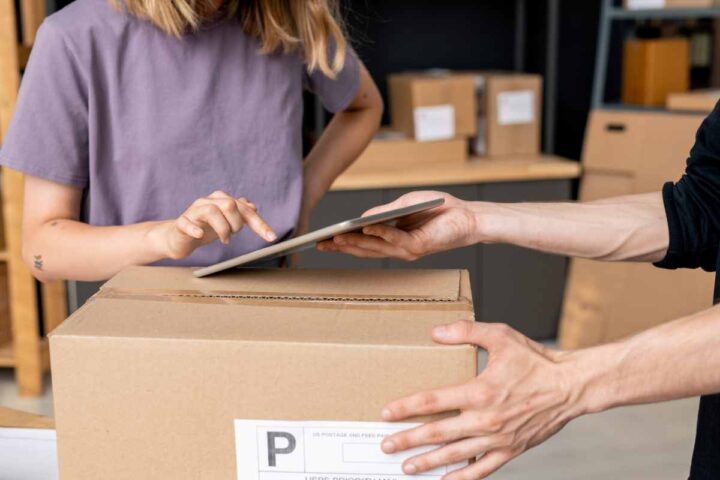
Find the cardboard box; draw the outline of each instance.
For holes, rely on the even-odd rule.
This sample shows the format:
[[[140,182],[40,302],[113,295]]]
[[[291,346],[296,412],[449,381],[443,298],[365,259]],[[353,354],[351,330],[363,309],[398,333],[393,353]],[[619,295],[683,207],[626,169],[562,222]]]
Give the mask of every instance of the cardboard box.
[[[478,131],[472,142],[472,150],[478,155],[496,156],[511,155],[531,155],[540,153],[541,145],[542,95],[543,87],[542,77],[538,75],[509,73],[478,73],[476,79],[476,91],[478,110]]]
[[[707,8],[719,5],[717,0],[625,0],[624,3],[625,8],[633,10],[643,9],[684,8]]]
[[[473,137],[477,129],[475,89],[475,76],[471,74],[457,73],[440,73],[407,73],[390,75],[388,82],[389,87],[390,109],[393,129],[404,133],[409,137],[422,141],[444,140],[459,137]]]
[[[464,164],[469,158],[467,140],[460,138],[427,142],[419,142],[398,132],[381,131],[356,161],[348,168],[347,172],[370,171],[385,168],[389,166],[404,166],[411,167],[430,164]]]
[[[465,382],[477,373],[476,349],[468,346],[445,347],[434,344],[428,335],[432,326],[474,316],[468,272],[456,270],[438,271],[418,270],[386,271],[247,270],[196,280],[186,268],[136,267],[121,272],[52,334],[50,342],[61,479],[237,479],[236,460],[245,469],[248,452],[236,450],[234,422],[240,420],[380,421],[380,410],[386,402],[421,390]]]
[[[560,343],[565,348],[580,348],[613,341],[657,325],[709,307],[711,303],[714,280],[713,275],[699,270],[666,271],[644,263],[609,263],[575,259],[571,261],[560,327]],[[591,113],[583,155],[584,175],[581,185],[580,200],[589,201],[618,196],[660,191],[665,181],[677,181],[684,171],[686,159],[694,140],[696,131],[703,119],[704,115],[671,115],[664,113],[597,111]]]
[[[493,72],[440,72],[391,75],[389,81],[392,128],[420,141],[443,139],[455,137],[472,137],[472,150],[479,155],[496,156],[526,154],[536,154],[540,152],[540,132],[542,112],[542,79],[539,75]],[[448,116],[448,109],[455,113]]]
[[[720,99],[720,90],[716,89],[707,89],[703,90],[696,90],[685,93],[681,93],[669,94],[667,102],[667,108],[675,111],[698,112],[708,113],[712,112]]]
[[[662,39],[633,39],[625,41],[624,52],[622,98],[624,103],[651,106],[664,106],[669,94],[688,91],[690,79],[689,42],[686,38],[664,38]]]

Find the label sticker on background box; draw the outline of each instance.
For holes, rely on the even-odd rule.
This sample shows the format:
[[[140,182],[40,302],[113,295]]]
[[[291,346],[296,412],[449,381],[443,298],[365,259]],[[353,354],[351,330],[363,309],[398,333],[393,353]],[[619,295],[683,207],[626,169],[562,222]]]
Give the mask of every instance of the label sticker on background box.
[[[664,8],[666,5],[666,0],[628,0],[626,4],[628,9],[634,10],[637,9],[647,9]]]
[[[308,422],[244,420],[235,420],[235,429],[237,465],[237,480],[408,480],[420,478],[427,480],[439,480],[445,474],[463,467],[468,463],[444,467],[416,476],[405,475],[400,467],[405,459],[438,447],[427,447],[392,455],[383,454],[380,445],[383,438],[392,433],[414,427],[419,424],[397,424],[362,422]]]
[[[511,91],[498,94],[498,125],[509,125],[528,124],[533,122],[535,118],[535,95],[533,91],[529,90],[522,90],[518,91]]]
[[[451,105],[438,105],[440,106],[421,107],[415,108],[414,112],[415,132],[415,139],[418,141],[431,141],[451,139],[455,137],[455,108]]]

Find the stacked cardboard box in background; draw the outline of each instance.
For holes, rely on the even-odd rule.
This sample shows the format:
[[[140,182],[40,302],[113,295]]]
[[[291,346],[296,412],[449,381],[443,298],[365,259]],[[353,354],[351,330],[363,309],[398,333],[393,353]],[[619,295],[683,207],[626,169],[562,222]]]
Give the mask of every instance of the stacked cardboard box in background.
[[[694,90],[689,92],[670,94],[667,100],[667,109],[676,111],[697,112],[708,113],[712,111],[720,100],[720,89],[704,89],[702,90]]]
[[[662,270],[645,263],[610,263],[576,259],[571,261],[560,329],[560,343],[565,348],[579,348],[613,341],[657,325],[709,307],[712,303],[713,275],[699,270]],[[581,186],[580,200],[588,201],[617,196],[660,191],[665,182],[678,180],[684,172],[687,156],[704,115],[670,115],[666,113],[595,111],[591,115],[587,130],[583,160],[584,175]]]
[[[380,134],[351,168],[353,170],[365,170],[389,164],[408,166],[426,163],[454,162],[460,160],[458,146],[464,145],[463,161],[467,160],[470,150],[474,155],[500,157],[510,155],[531,155],[540,153],[540,133],[542,113],[542,79],[539,75],[489,72],[430,71],[426,72],[394,74],[389,77],[389,104],[391,119],[391,129]]]
[[[52,373],[61,478],[77,480],[154,479],[237,479],[236,463],[245,467],[258,456],[236,444],[235,421],[380,421],[380,410],[388,401],[427,389],[461,383],[475,376],[477,369],[476,349],[467,346],[447,347],[433,343],[429,334],[433,326],[458,320],[473,320],[473,305],[468,272],[457,270],[348,271],[286,270],[248,270],[202,279],[193,278],[190,268],[135,267],[121,272],[51,335]],[[378,437],[364,442],[376,459],[380,454]],[[264,470],[280,479],[281,461]],[[328,452],[305,452],[321,458]],[[258,448],[270,448],[258,437]],[[291,453],[287,443],[282,452]]]
[[[625,42],[624,49],[622,99],[624,103],[649,106],[665,106],[669,94],[686,92],[689,88],[690,82],[690,42],[684,38],[660,38],[658,39],[630,39]]]

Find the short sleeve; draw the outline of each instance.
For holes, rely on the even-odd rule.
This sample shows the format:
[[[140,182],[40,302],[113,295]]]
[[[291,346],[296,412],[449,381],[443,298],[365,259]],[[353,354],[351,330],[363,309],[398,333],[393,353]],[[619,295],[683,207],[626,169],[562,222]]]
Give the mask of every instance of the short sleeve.
[[[305,88],[319,97],[324,107],[332,113],[336,113],[346,109],[356,96],[359,86],[360,66],[360,62],[354,50],[348,44],[346,57],[343,69],[337,75],[335,79],[328,78],[322,71],[317,70],[309,74],[306,71],[304,80]]]
[[[86,78],[72,49],[61,33],[47,20],[39,30],[26,71],[22,80],[17,104],[5,139],[0,150],[0,164],[27,174],[69,185],[84,188],[88,182],[88,91]]]

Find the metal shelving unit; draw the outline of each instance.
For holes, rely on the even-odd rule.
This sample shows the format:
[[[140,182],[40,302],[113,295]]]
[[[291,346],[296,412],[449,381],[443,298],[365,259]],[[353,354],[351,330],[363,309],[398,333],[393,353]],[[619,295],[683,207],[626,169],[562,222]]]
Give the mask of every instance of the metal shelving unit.
[[[596,59],[592,100],[593,109],[603,108],[610,109],[663,111],[663,108],[636,106],[605,102],[605,91],[607,83],[607,75],[612,28],[615,22],[628,21],[650,20],[654,19],[663,20],[675,20],[709,18],[720,18],[720,7],[710,8],[684,8],[662,9],[646,9],[630,10],[620,6],[616,0],[602,0]]]

